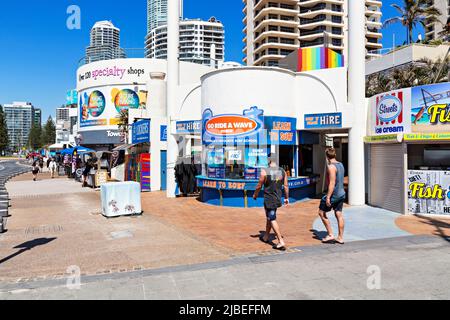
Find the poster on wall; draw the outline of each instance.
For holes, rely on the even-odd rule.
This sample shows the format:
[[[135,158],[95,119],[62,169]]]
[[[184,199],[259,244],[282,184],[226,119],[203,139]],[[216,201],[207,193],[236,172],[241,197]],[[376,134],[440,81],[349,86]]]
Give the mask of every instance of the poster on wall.
[[[371,121],[371,130],[370,135],[382,135],[407,133],[411,132],[411,88],[399,90],[384,93],[376,96],[371,99],[370,107]]]
[[[119,117],[122,112],[131,109],[142,109],[146,107],[148,93],[145,86],[107,86],[81,92],[79,96],[80,120],[80,131],[98,129],[111,129],[116,127],[119,122]]]
[[[421,133],[434,132],[450,132],[450,83],[446,82],[425,86],[421,86],[412,88],[412,110],[411,115],[412,127],[412,131]]]
[[[450,171],[434,171],[410,170],[408,173],[408,202],[409,212],[416,214],[450,215]]]

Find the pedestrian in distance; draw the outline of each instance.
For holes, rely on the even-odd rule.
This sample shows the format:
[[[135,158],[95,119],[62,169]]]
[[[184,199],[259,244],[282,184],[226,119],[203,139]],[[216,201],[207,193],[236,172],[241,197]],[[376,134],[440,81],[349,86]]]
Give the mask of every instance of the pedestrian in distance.
[[[33,181],[36,181],[37,180],[37,176],[39,172],[38,160],[37,162],[37,160],[33,162],[32,169]]]
[[[39,158],[39,164],[40,172],[43,173],[44,161],[43,157],[41,155]]]
[[[321,241],[324,243],[333,243],[344,244],[344,225],[345,225],[343,213],[343,208],[346,197],[346,193],[344,187],[345,170],[343,164],[336,160],[336,150],[333,148],[328,148],[325,153],[327,160],[327,165],[328,189],[326,195],[322,198],[319,209],[319,215],[327,231],[327,236]],[[333,210],[334,210],[338,224],[339,234],[337,238],[334,237],[333,230],[326,214]]]
[[[54,179],[57,171],[57,164],[54,158],[51,158],[48,166],[49,169],[51,174],[51,178]]]
[[[260,178],[253,197],[255,201],[258,197],[258,195],[264,185],[264,206],[267,220],[266,223],[266,230],[264,235],[259,239],[265,243],[269,243],[270,239],[269,238],[271,231],[273,228],[279,243],[272,248],[283,251],[287,249],[277,221],[277,211],[282,205],[282,191],[284,188],[285,196],[284,204],[287,206],[289,203],[289,194],[288,179],[285,171],[281,168],[280,168],[275,160],[271,160],[269,163],[269,167],[262,170]]]

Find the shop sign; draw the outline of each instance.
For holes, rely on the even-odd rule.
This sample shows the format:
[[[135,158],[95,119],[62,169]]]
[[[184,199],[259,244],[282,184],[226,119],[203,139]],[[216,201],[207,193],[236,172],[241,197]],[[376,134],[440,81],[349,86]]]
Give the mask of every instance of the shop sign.
[[[342,128],[342,113],[326,113],[324,114],[306,114],[304,120],[305,118],[305,129],[317,129],[338,128]]]
[[[407,141],[450,141],[450,132],[448,133],[419,133],[405,134],[404,136],[404,140]]]
[[[297,141],[296,128],[297,121],[295,118],[279,117],[272,117],[264,117],[265,129],[269,130],[269,144],[282,145],[296,145]]]
[[[230,115],[228,116],[218,116],[211,119],[206,122],[205,126],[206,132],[212,135],[224,136],[248,134],[258,129],[258,123],[254,120],[246,117],[234,115]]]
[[[124,134],[118,130],[98,130],[94,131],[84,131],[80,137],[84,145],[107,144],[119,144],[126,143]]]
[[[412,115],[411,119],[412,123],[412,131],[415,132],[425,133],[430,132],[448,132],[450,129],[450,83],[448,82],[436,84],[416,87],[412,88]]]
[[[268,140],[260,135],[263,131],[264,123],[263,121],[264,117],[264,111],[255,107],[251,107],[250,109],[244,110],[243,115],[237,115],[233,114],[229,115],[222,115],[214,116],[214,115],[211,109],[206,109],[203,115],[203,123],[202,127],[203,133],[203,144],[207,145],[211,144],[220,145],[233,145],[256,144],[262,140]]]
[[[161,125],[160,132],[160,141],[163,142],[167,142],[167,125]]]
[[[436,171],[414,170],[410,170],[408,173],[408,205],[410,213],[422,214],[450,215],[450,171]]]
[[[373,120],[372,121],[374,133],[376,135],[384,135],[410,132],[410,127],[411,123],[410,118],[410,110],[409,106],[410,98],[410,89],[403,89],[405,90],[394,91],[376,96],[371,101],[371,106],[370,108]]]
[[[200,120],[198,121],[180,121],[176,123],[176,133],[179,134],[190,134],[201,133],[201,122]]]
[[[150,141],[150,121],[149,119],[145,119],[137,122],[132,125],[132,142],[133,144],[144,143],[149,143]]]
[[[370,136],[365,137],[364,140],[367,143],[398,143],[402,142],[403,138],[403,135],[401,134],[390,134],[390,135]]]

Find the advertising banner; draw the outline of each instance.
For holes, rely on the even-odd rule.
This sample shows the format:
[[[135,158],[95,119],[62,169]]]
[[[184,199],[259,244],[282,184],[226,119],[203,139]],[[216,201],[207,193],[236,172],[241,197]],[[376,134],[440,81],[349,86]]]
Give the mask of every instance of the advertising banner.
[[[410,213],[419,214],[450,215],[450,171],[433,171],[411,170],[408,173],[408,205]]]
[[[67,92],[66,97],[66,105],[69,106],[73,105],[77,105],[78,101],[78,92],[75,90],[71,90]]]
[[[145,108],[147,101],[147,92],[145,86],[106,86],[80,92],[79,97],[79,106],[80,110],[79,115],[80,131],[102,130],[109,129],[117,129],[120,114],[123,110]]]
[[[383,135],[409,133],[411,132],[411,88],[403,89],[381,94],[371,98],[370,105],[370,114],[371,122],[369,135]]]
[[[204,145],[237,145],[256,144],[261,143],[261,140],[268,140],[263,133],[264,131],[264,111],[257,108],[257,107],[253,107],[244,111],[242,116],[234,114],[213,116],[214,115],[211,109],[204,110],[203,119],[203,124],[202,128],[203,142]]]
[[[421,86],[412,88],[412,113],[411,117],[412,125],[412,132],[424,133],[435,132],[450,132],[450,83],[446,82],[425,86]]]
[[[132,125],[132,142],[133,144],[144,143],[149,143],[150,141],[150,121],[149,119],[146,119],[138,121]]]

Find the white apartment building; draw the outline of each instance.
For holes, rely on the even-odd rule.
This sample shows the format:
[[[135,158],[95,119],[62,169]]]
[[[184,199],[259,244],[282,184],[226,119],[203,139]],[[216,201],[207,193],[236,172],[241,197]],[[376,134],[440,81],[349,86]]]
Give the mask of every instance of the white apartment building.
[[[29,134],[34,122],[35,109],[31,103],[27,102],[14,102],[11,104],[4,104],[3,109],[5,114],[8,132],[9,142],[9,147],[13,150],[18,150],[28,145]]]
[[[124,58],[126,57],[124,51],[120,46],[120,29],[114,26],[111,21],[100,21],[96,22],[91,30],[90,37],[90,44],[86,50],[86,54],[85,63],[91,63],[97,61]]]
[[[180,60],[183,61],[209,65],[219,66],[224,60],[224,50],[225,44],[224,25],[213,17],[207,21],[203,21],[198,19],[192,20],[184,20],[180,21]],[[146,42],[146,58],[159,59],[167,59],[167,25],[154,28],[147,37]]]
[[[156,28],[167,24],[167,15],[168,5],[167,7],[168,0],[147,0],[147,33],[149,34],[152,30]],[[183,9],[183,0],[179,0],[180,12],[180,19],[182,19]]]
[[[57,108],[56,111],[56,122],[61,121],[69,121],[70,119],[69,113],[70,109],[68,108]]]
[[[446,25],[449,18],[450,12],[450,0],[429,0],[429,6],[433,6],[441,12],[441,16],[439,20],[441,22],[434,22],[426,21],[425,35],[425,39],[429,41],[442,38],[441,33]]]
[[[266,66],[278,65],[278,61],[299,48],[309,47],[326,46],[346,56],[347,40],[347,5],[346,0],[243,0],[244,6],[243,12],[244,34],[244,61],[247,65]],[[366,14],[367,22],[366,45],[368,57],[379,56],[379,50],[383,48],[379,40],[383,37],[380,31],[382,26],[381,19],[381,1],[366,0]]]

